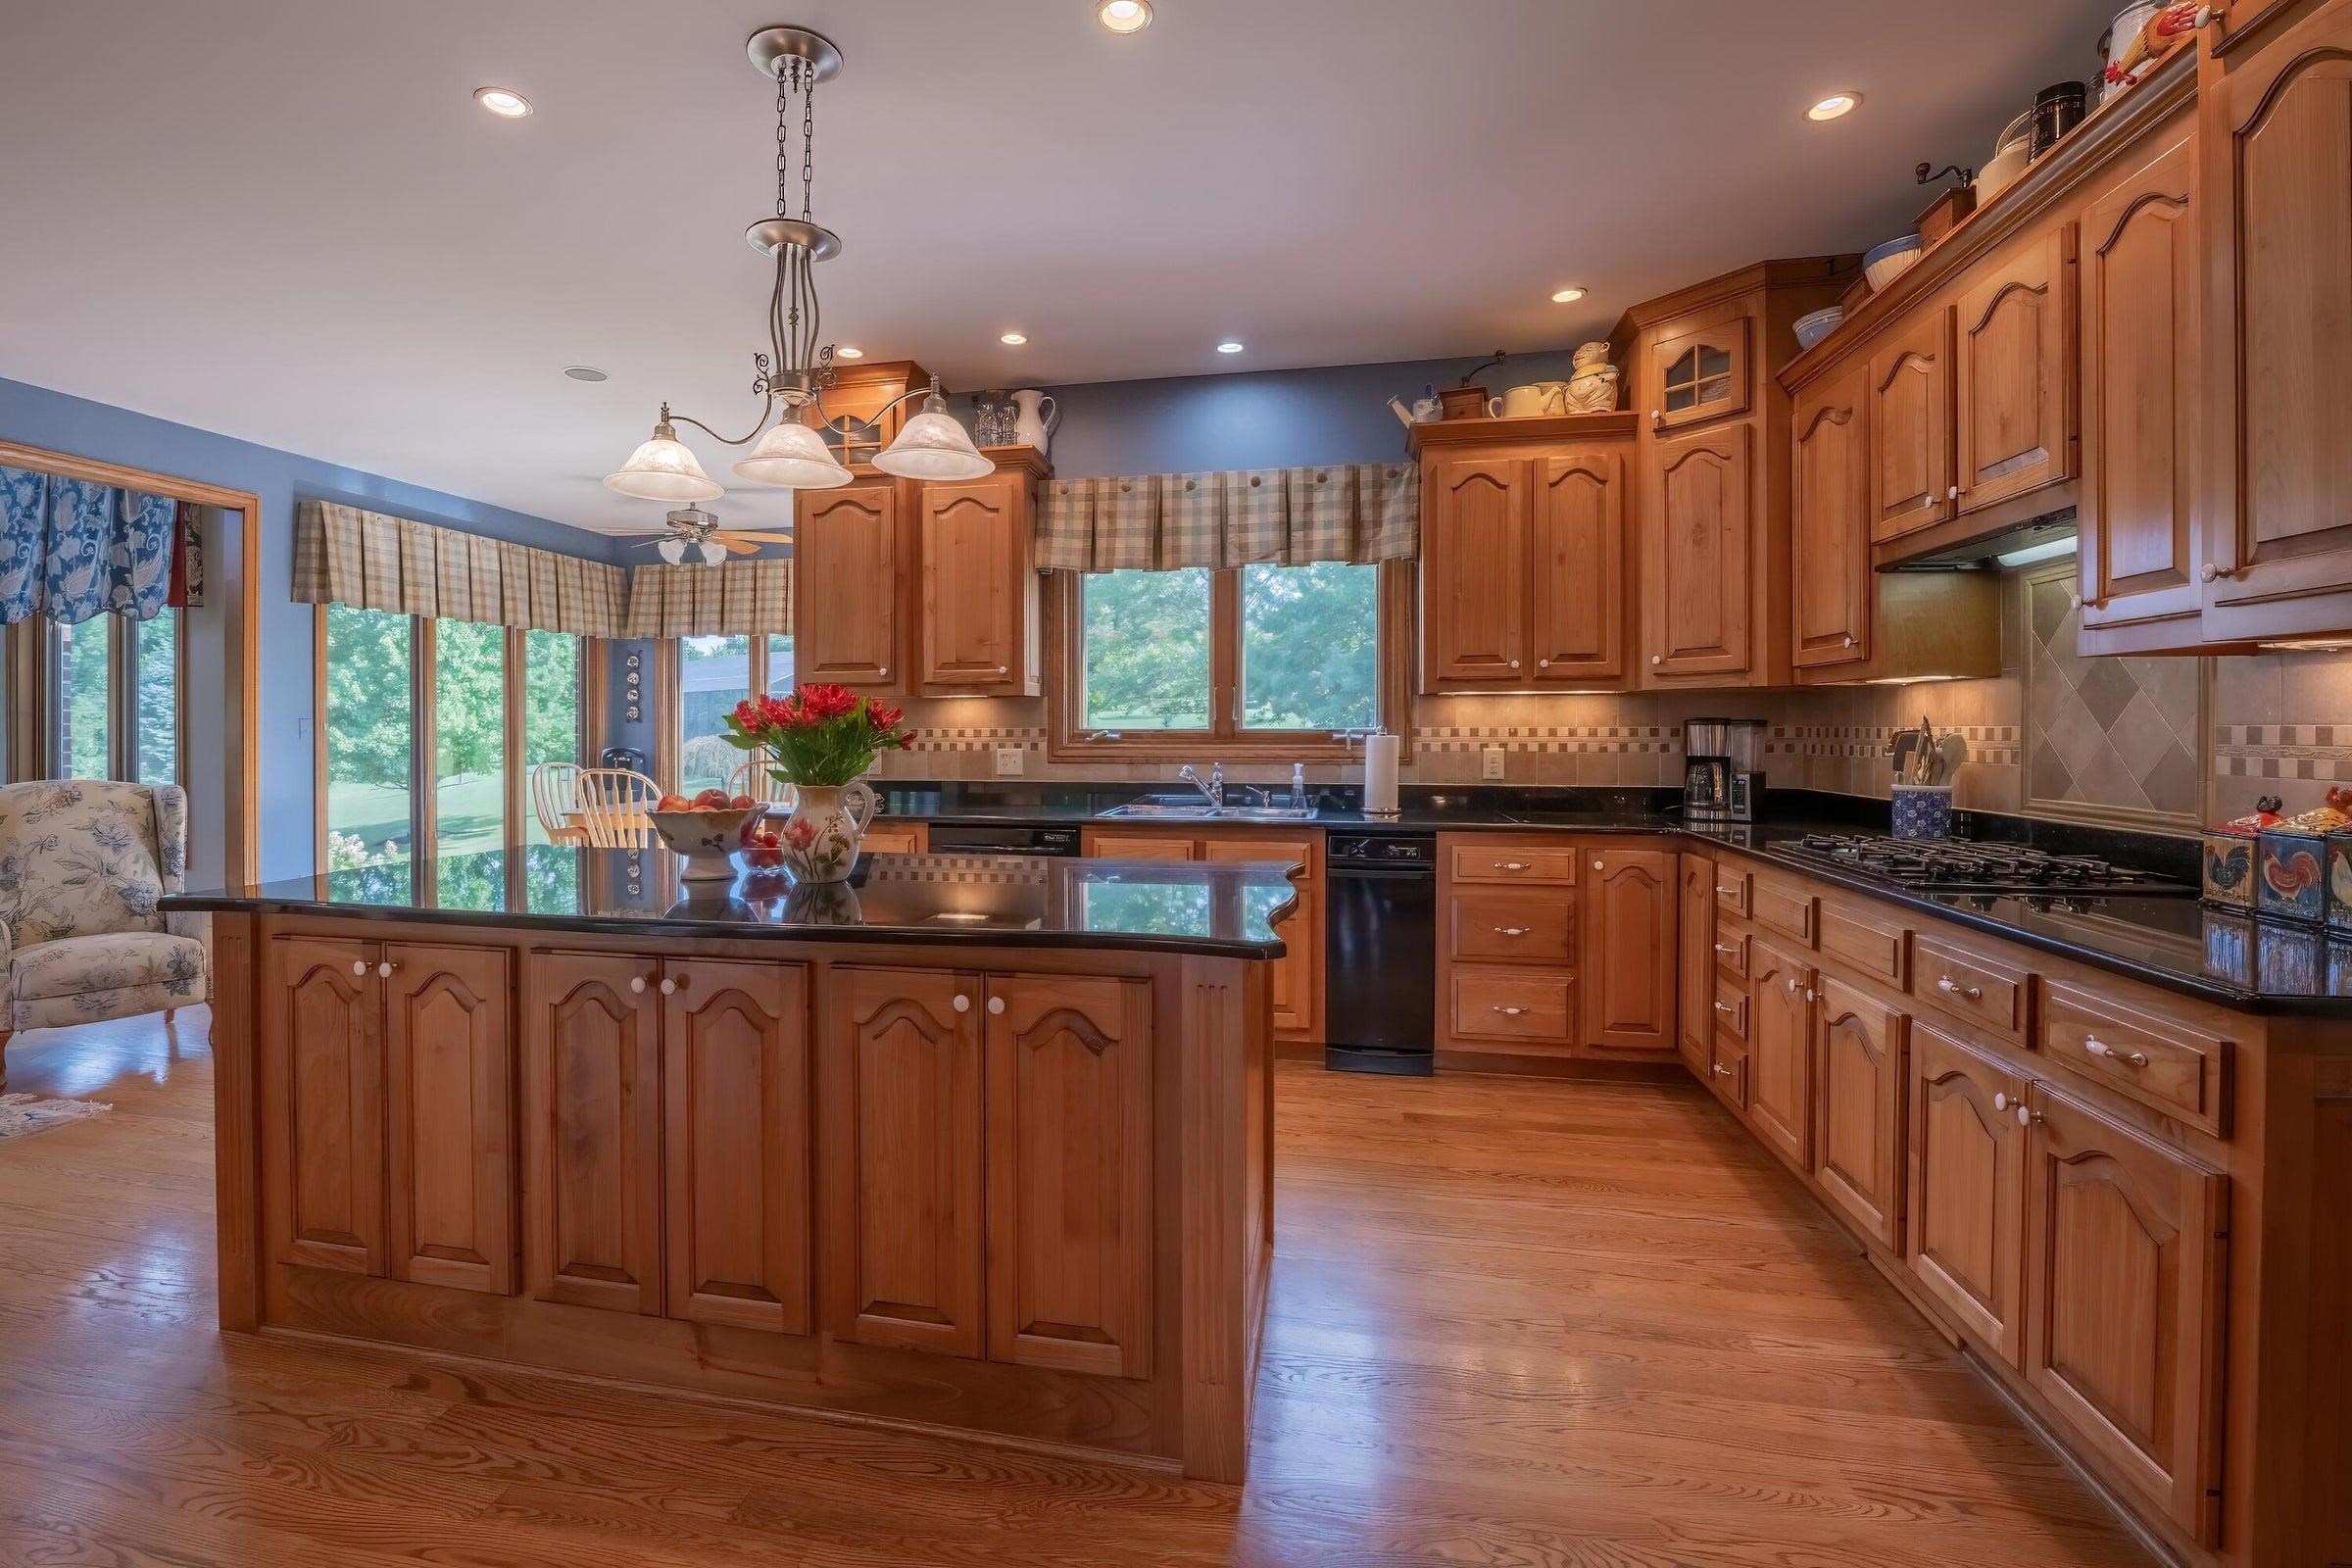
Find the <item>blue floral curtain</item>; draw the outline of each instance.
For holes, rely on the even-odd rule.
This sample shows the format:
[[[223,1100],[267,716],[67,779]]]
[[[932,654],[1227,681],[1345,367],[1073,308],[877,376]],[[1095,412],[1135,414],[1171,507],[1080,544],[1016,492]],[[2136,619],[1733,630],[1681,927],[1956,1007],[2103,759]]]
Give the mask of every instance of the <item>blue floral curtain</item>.
[[[151,619],[165,609],[171,592],[177,507],[172,499],[31,470],[0,466],[0,625],[41,615],[64,624],[78,624],[106,612],[136,620]]]

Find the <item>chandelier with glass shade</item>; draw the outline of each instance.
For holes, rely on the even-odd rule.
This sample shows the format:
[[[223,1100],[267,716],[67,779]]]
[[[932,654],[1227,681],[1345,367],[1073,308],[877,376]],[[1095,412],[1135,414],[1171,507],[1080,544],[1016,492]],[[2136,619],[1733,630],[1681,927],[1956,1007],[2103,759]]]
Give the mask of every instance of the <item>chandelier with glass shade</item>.
[[[865,417],[827,421],[822,395],[834,380],[834,347],[822,342],[813,266],[841,254],[841,239],[812,219],[814,89],[840,73],[842,52],[824,36],[798,26],[770,26],[753,34],[746,45],[753,65],[776,84],[776,197],[774,214],[750,225],[745,237],[772,262],[774,272],[767,318],[768,352],[755,354],[754,393],[764,400],[758,422],[746,436],[730,437],[662,404],[652,434],[604,484],[621,495],[688,506],[698,529],[679,545],[695,544],[708,562],[720,557],[700,504],[725,493],[676,435],[676,424],[691,424],[726,446],[752,449],[732,466],[736,475],[755,484],[796,490],[839,487],[854,478],[824,438],[827,432],[846,437],[920,396],[925,405],[873,459],[874,468],[901,478],[954,480],[978,478],[994,470],[960,424],[946,411],[939,382],[904,394]],[[790,215],[797,107],[799,217]]]

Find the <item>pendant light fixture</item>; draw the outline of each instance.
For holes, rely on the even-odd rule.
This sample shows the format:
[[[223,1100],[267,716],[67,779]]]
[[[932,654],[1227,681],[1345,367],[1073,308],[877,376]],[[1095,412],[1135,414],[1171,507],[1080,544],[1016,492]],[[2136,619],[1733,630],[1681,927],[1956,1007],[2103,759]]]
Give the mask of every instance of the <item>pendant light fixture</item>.
[[[819,33],[796,26],[772,26],[755,33],[746,44],[752,64],[776,84],[776,198],[774,215],[749,225],[746,239],[773,263],[774,276],[768,311],[768,352],[755,354],[754,391],[765,400],[759,420],[747,435],[729,438],[699,419],[673,415],[664,402],[653,433],[604,484],[621,495],[663,502],[713,500],[724,492],[677,438],[673,422],[691,424],[725,445],[753,448],[732,469],[752,483],[798,490],[831,488],[850,483],[853,476],[823,437],[829,432],[846,437],[920,395],[926,405],[873,460],[877,470],[906,477],[967,480],[994,471],[958,421],[946,413],[939,383],[904,395],[863,417],[824,418],[823,391],[834,382],[834,348],[821,343],[821,319],[813,265],[841,254],[841,238],[812,220],[814,88],[841,71],[842,51]],[[799,136],[799,217],[790,216],[796,105]]]

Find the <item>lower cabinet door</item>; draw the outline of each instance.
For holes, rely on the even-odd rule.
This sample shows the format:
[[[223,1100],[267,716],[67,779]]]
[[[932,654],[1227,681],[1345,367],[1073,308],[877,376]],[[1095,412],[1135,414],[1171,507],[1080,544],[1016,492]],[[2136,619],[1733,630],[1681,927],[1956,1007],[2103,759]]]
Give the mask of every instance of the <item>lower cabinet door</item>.
[[[2144,1494],[2200,1544],[2214,1544],[2219,1510],[2221,1358],[2228,1223],[2227,1179],[2166,1146],[2111,1122],[2058,1092],[2036,1083],[2031,1092],[2028,1166],[2026,1376],[2100,1467]]]
[[[1716,1003],[1715,981],[1713,865],[1705,856],[1683,854],[1680,858],[1680,917],[1677,1012],[1680,1052],[1692,1073],[1703,1080],[1709,1077]]]
[[[662,1237],[662,1128],[659,963],[650,957],[607,954],[547,954],[530,958],[525,1033],[524,1126],[525,1266],[527,1290],[537,1298],[614,1311],[658,1315],[663,1310]]]
[[[1153,1103],[1151,989],[1148,982],[1061,976],[991,976],[987,984],[986,1022],[988,1353],[991,1359],[1113,1376],[1148,1377],[1152,1371]]]
[[[1816,1084],[1815,1169],[1825,1197],[1867,1234],[1890,1249],[1899,1249],[1901,1235],[1904,1124],[1903,1105],[1907,1018],[1850,986],[1825,976],[1818,991],[1814,1071]]]
[[[1808,1169],[1811,1152],[1813,974],[1810,966],[1785,953],[1769,941],[1758,937],[1751,945],[1753,970],[1747,1100],[1748,1118],[1761,1139],[1799,1170]]]
[[[514,1069],[509,955],[501,950],[389,944],[382,962],[388,1152],[387,1165],[390,1272],[395,1279],[507,1295],[515,1290],[515,1263],[512,1079]]]
[[[803,967],[769,963],[671,959],[663,964],[662,985],[664,1186],[666,1190],[667,1316],[794,1334],[809,1332],[811,1170],[807,972]]]
[[[262,1028],[267,1076],[267,1190],[277,1195],[285,1212],[275,1224],[276,1255],[281,1262],[381,1276],[385,1273],[383,1072],[381,1059],[379,950],[375,944],[281,936],[272,940]]]
[[[861,1344],[983,1355],[983,1110],[977,977],[940,971],[844,967],[832,972],[841,996],[831,1069],[838,1077],[825,1112],[829,1133],[846,1151],[829,1209],[827,1250],[836,1333]]]
[[[1910,1039],[1907,1261],[1919,1285],[1972,1333],[2013,1366],[2022,1365],[2021,1265],[2023,1261],[2023,1130],[2017,1120],[2024,1087],[2005,1068],[1932,1025],[1914,1019]]]
[[[1676,965],[1680,858],[1675,852],[1651,850],[1597,850],[1588,853],[1582,892],[1584,1044],[1619,1050],[1671,1050],[1676,1047]]]
[[[1292,888],[1254,890],[1246,895],[1251,917],[1261,918],[1295,898],[1298,906],[1281,930],[1288,950],[1273,967],[1273,1020],[1278,1033],[1296,1036],[1320,1033],[1318,995],[1321,989],[1323,956],[1322,937],[1321,845],[1319,840],[1208,839],[1201,842],[1202,858],[1212,862],[1262,861],[1296,862],[1304,868],[1300,881]]]

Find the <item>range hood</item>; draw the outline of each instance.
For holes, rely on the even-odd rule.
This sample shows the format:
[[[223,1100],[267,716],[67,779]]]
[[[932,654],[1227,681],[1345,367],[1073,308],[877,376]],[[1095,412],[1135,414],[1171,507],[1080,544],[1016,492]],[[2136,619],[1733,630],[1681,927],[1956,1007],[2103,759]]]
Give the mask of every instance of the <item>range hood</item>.
[[[1874,547],[1874,566],[1881,571],[1976,569],[2026,563],[2007,559],[2031,552],[2033,559],[2048,559],[2067,553],[2065,547],[2078,537],[2078,509],[2072,504],[2056,511],[2014,521],[1987,519],[1993,526],[1953,539],[1954,524],[1948,523]]]

